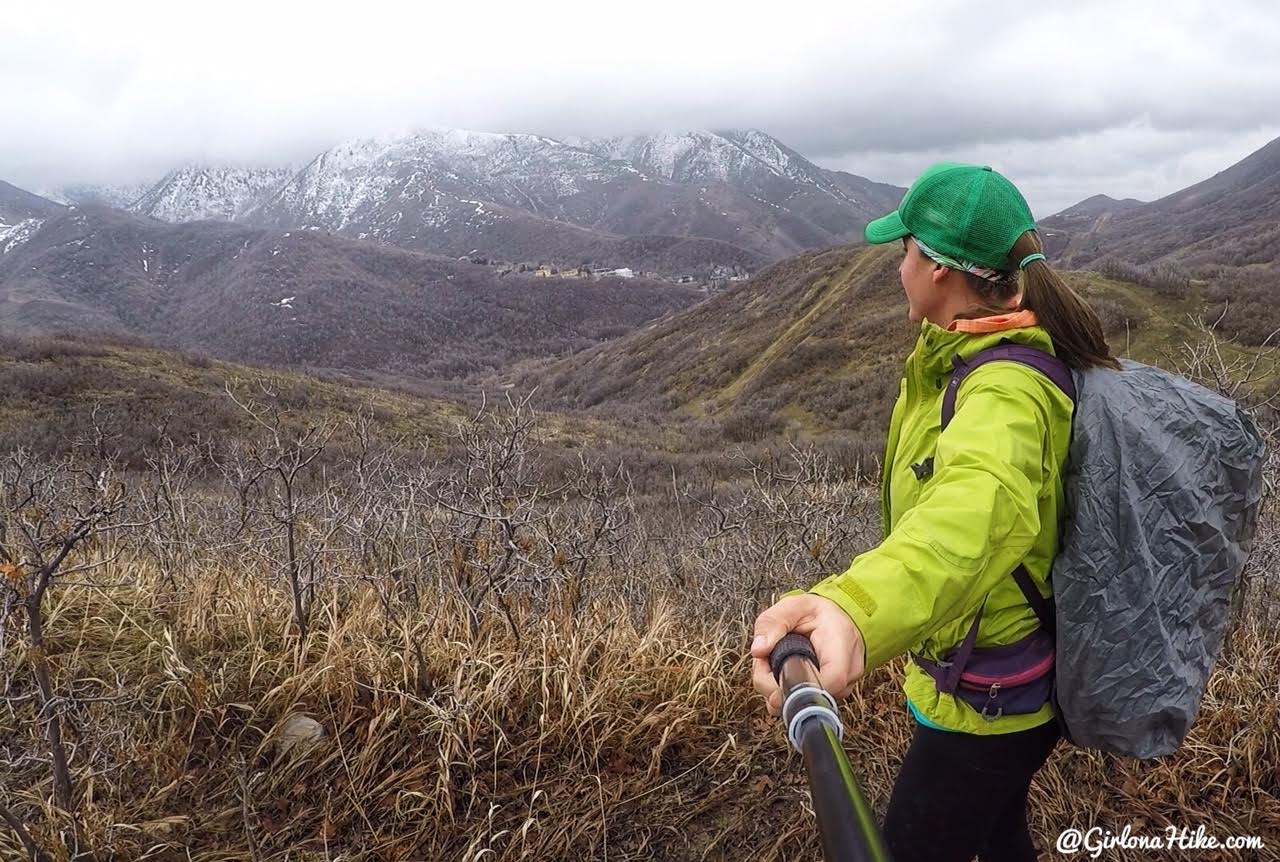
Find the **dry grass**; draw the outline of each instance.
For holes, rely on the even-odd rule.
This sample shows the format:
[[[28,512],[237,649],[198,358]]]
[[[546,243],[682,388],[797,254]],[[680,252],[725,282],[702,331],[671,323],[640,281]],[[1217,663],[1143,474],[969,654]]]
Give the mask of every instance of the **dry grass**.
[[[288,588],[251,572],[202,572],[178,592],[146,566],[132,565],[110,573],[114,585],[60,589],[50,608],[48,653],[60,688],[77,694],[68,722],[84,835],[99,859],[225,860],[814,858],[816,854],[800,766],[748,687],[742,624],[723,620],[696,627],[659,605],[641,616],[612,603],[594,605],[579,626],[555,612],[520,618],[525,636],[519,647],[505,626],[487,626],[472,636],[462,606],[445,595],[424,603],[421,613],[391,623],[372,591],[330,590],[321,598],[305,650],[297,652],[287,621]],[[1146,765],[1061,746],[1033,787],[1034,830],[1046,841],[1065,827],[1206,825],[1210,835],[1256,834],[1280,841],[1280,697],[1280,646],[1259,618],[1241,627],[1206,696],[1204,713],[1179,755]],[[851,756],[877,806],[884,805],[909,729],[894,668],[871,679],[847,706]],[[47,765],[30,759],[6,777],[6,804],[27,823],[36,841],[58,857]],[[286,750],[279,730],[295,712],[316,718],[324,738]],[[38,750],[41,734],[29,715],[15,726],[0,726],[6,748]],[[10,716],[23,716],[20,667],[9,686]],[[0,832],[0,858],[23,858],[16,836]]]
[[[801,763],[749,687],[745,654],[751,618],[779,591],[817,580],[877,541],[875,485],[846,477],[818,452],[796,449],[766,461],[734,460],[739,479],[726,485],[673,474],[664,493],[637,494],[626,475],[585,461],[569,474],[545,470],[533,417],[519,404],[458,429],[452,461],[408,465],[390,450],[357,447],[328,466],[317,460],[288,484],[262,463],[308,455],[309,447],[273,432],[214,474],[174,449],[145,473],[117,473],[97,461],[42,462],[13,452],[0,459],[0,555],[25,561],[0,567],[0,860],[30,858],[24,839],[48,860],[184,860],[795,859],[819,855]],[[1065,827],[1144,831],[1203,824],[1211,836],[1261,835],[1280,848],[1279,521],[1268,498],[1250,562],[1247,600],[1189,739],[1179,754],[1148,765],[1061,746],[1033,785],[1032,826],[1046,848]],[[845,707],[848,751],[875,807],[883,810],[911,730],[897,663],[869,678]],[[70,536],[82,536],[54,578],[34,573]],[[65,750],[65,775],[49,755]],[[1115,851],[1107,859],[1154,858]],[[299,739],[313,721],[320,738]]]
[[[62,592],[49,617],[59,648],[50,650],[61,684],[110,689],[112,700],[93,703],[75,718],[80,746],[92,741],[92,763],[77,757],[86,833],[92,846],[117,858],[186,858],[172,853],[190,846],[193,858],[477,859],[492,855],[535,858],[697,855],[717,845],[740,847],[760,828],[752,822],[771,807],[775,794],[754,798],[746,790],[758,773],[786,757],[749,696],[738,640],[719,625],[700,635],[677,629],[674,615],[659,610],[638,622],[616,608],[596,608],[597,625],[574,627],[544,615],[519,649],[503,627],[469,635],[465,610],[447,597],[413,621],[388,624],[374,595],[327,595],[301,660],[280,613],[288,594],[247,575],[206,576],[178,594],[136,569],[128,573],[133,584]],[[326,734],[311,748],[282,754],[278,727],[295,711],[316,717]],[[37,764],[30,765],[21,799],[39,840],[54,846],[33,813],[49,790]],[[785,803],[799,810],[798,791]]]

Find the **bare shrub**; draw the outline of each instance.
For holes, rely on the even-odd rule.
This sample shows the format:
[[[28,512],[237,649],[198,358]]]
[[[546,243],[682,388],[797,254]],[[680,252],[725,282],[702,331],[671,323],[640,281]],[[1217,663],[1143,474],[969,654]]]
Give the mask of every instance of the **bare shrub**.
[[[1159,295],[1167,299],[1179,300],[1188,297],[1191,285],[1191,276],[1184,268],[1172,263],[1161,263],[1149,266],[1141,266],[1108,256],[1093,266],[1102,275],[1119,280],[1127,281],[1147,287]]]
[[[64,847],[74,859],[88,852],[63,731],[67,713],[77,707],[74,687],[58,685],[50,654],[57,651],[46,627],[50,593],[65,582],[85,578],[110,562],[118,552],[103,546],[104,538],[131,525],[124,523],[127,493],[111,465],[84,460],[76,455],[53,463],[40,461],[21,449],[7,454],[0,463],[0,571],[4,600],[0,612],[0,672],[4,673],[6,702],[11,712],[18,706],[22,720],[43,727],[55,808],[48,812],[52,819],[68,818],[70,828],[63,833]],[[10,623],[25,618],[25,644],[20,641],[17,661],[10,649]],[[15,678],[26,665],[35,684],[30,689]]]
[[[0,770],[0,856],[66,858],[91,847],[100,858],[153,858],[233,846],[265,858],[598,858],[692,858],[781,856],[771,823],[805,813],[803,782],[746,681],[747,626],[763,604],[836,571],[879,540],[878,448],[856,433],[814,445],[745,443],[718,452],[661,453],[626,441],[565,443],[555,417],[539,416],[527,394],[484,403],[456,426],[443,452],[380,436],[370,410],[328,423],[272,397],[270,385],[233,393],[258,433],[245,440],[172,444],[152,453],[146,470],[124,475],[111,464],[112,434],[85,434],[72,461],[12,452],[0,467],[5,582],[0,583]],[[1280,825],[1271,809],[1243,811],[1234,801],[1270,785],[1280,737],[1280,712],[1262,710],[1280,667],[1276,572],[1280,548],[1273,498],[1277,463],[1272,453],[1263,515],[1229,644],[1185,751],[1155,764],[1114,763],[1083,750],[1053,759],[1042,775],[1057,791],[1035,806],[1037,834],[1054,835],[1088,809],[1163,824],[1192,797],[1221,830],[1247,834]],[[908,730],[897,663],[872,675],[847,705],[851,748],[878,807],[884,804]],[[1188,372],[1247,401],[1274,440],[1262,370],[1212,340],[1184,345]],[[299,715],[308,718],[305,755],[276,744]],[[817,855],[809,835],[787,850]],[[715,423],[690,426],[717,441]],[[43,602],[31,602],[46,569]]]
[[[785,423],[773,413],[759,409],[745,408],[734,411],[721,421],[721,433],[724,439],[732,443],[757,442],[777,435],[783,430]]]

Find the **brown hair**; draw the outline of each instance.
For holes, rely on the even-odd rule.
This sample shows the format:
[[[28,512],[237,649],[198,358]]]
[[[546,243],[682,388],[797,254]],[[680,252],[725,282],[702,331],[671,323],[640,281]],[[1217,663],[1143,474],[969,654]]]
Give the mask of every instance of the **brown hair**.
[[[1101,322],[1088,303],[1060,278],[1046,260],[1034,260],[1022,269],[1022,298],[1017,310],[1027,309],[1034,312],[1040,325],[1050,334],[1056,354],[1069,366],[1081,370],[1093,367],[1104,367],[1118,370],[1120,366],[1107,344]],[[1010,313],[1009,302],[1018,294],[1019,264],[1029,254],[1043,252],[1038,233],[1033,230],[1021,234],[1008,255],[1008,266],[1000,278],[992,280],[958,269],[983,302],[960,317],[973,318]]]

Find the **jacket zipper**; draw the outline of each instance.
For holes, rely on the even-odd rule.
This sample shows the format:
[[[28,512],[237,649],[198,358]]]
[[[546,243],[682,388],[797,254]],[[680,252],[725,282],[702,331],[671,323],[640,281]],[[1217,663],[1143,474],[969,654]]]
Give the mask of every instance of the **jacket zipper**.
[[[894,456],[899,446],[902,428],[909,416],[914,416],[920,406],[915,402],[924,396],[924,384],[920,356],[914,351],[908,357],[900,387],[900,397],[895,406],[887,441],[882,492],[882,518],[887,537],[892,525],[891,518],[890,484],[893,476],[893,468]]]
[[[884,532],[886,537],[891,529],[890,487],[892,478],[894,457],[901,434],[901,428],[910,403],[910,379],[911,375],[910,362],[900,383],[899,396],[892,411],[883,469],[881,496],[882,518]]]

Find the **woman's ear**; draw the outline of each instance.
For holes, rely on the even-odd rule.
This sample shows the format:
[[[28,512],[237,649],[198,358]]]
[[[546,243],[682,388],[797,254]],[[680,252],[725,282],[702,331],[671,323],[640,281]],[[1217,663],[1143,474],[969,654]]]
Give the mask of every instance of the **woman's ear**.
[[[935,263],[935,267],[931,274],[932,281],[935,285],[939,284],[952,272],[951,268]]]

